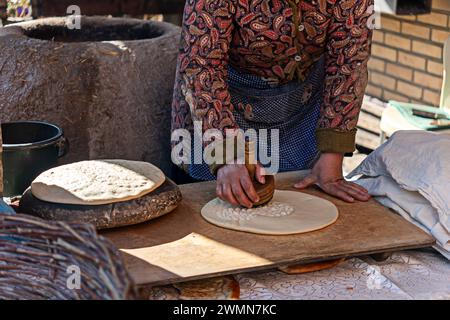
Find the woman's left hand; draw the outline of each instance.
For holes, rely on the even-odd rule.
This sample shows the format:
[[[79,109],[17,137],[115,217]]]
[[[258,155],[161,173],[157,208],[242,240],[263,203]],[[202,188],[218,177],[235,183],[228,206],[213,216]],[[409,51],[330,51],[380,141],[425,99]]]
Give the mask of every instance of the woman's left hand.
[[[353,202],[356,200],[363,201],[367,201],[371,198],[367,190],[355,183],[346,181],[343,176],[342,170],[343,154],[335,153],[323,153],[313,167],[311,173],[299,182],[294,185],[295,188],[303,189],[315,184],[325,192],[347,202]]]

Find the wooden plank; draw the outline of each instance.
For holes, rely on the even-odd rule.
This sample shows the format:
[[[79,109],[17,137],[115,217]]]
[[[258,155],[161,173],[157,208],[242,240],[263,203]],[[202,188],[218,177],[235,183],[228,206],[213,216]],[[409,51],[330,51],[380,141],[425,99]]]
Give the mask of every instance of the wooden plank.
[[[380,118],[385,107],[385,103],[380,100],[366,96],[365,95],[362,106],[362,110],[363,110],[376,116]]]
[[[372,150],[375,150],[380,144],[380,136],[375,134],[368,131],[366,131],[361,128],[357,130],[356,137],[356,144]]]
[[[180,186],[184,198],[179,207],[172,213],[147,223],[100,232],[123,251],[128,270],[137,284],[164,284],[257,270],[269,269],[281,266],[337,259],[343,257],[430,246],[434,243],[433,239],[423,231],[387,209],[373,200],[366,203],[357,202],[350,204],[328,196],[316,189],[309,189],[305,192],[330,200],[339,208],[340,216],[336,223],[322,230],[298,235],[276,236],[259,235],[225,229],[210,224],[201,217],[200,210],[205,203],[215,197],[215,182],[203,182]],[[298,172],[277,174],[277,189],[294,190],[292,186],[302,175]]]
[[[363,102],[357,126],[358,130],[356,137],[356,144],[365,148],[373,150],[377,148],[380,144],[380,138],[381,130],[380,125],[382,113],[385,108],[385,103],[375,98],[365,96]]]
[[[381,131],[380,126],[380,118],[377,117],[365,112],[366,111],[362,110],[359,116],[357,127],[360,128],[376,133],[380,134]]]

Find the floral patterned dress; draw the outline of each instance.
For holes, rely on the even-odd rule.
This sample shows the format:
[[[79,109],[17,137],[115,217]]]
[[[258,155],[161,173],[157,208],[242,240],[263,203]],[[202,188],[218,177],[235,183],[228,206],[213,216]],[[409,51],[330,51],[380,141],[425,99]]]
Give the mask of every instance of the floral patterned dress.
[[[172,130],[183,128],[193,132],[193,121],[202,121],[202,130],[218,129],[224,132],[228,129],[240,128],[243,122],[238,120],[240,114],[257,114],[259,106],[250,102],[246,103],[233,98],[233,90],[230,86],[229,71],[233,70],[240,75],[259,77],[274,87],[285,87],[292,83],[299,83],[304,86],[311,74],[318,71],[316,66],[322,62],[323,74],[322,85],[315,87],[311,95],[320,94],[321,98],[318,108],[318,115],[313,124],[315,135],[314,142],[319,152],[353,152],[357,121],[367,81],[367,62],[369,58],[372,32],[370,26],[373,15],[373,0],[187,0],[184,12],[183,25],[172,109]],[[309,105],[298,101],[299,114]],[[290,156],[281,150],[279,158],[284,159]],[[277,109],[275,108],[268,117],[277,117]],[[297,128],[304,128],[306,124],[298,122]],[[294,166],[283,170],[302,169]],[[310,109],[315,109],[314,103],[309,103]],[[250,124],[252,119],[246,119]],[[296,141],[290,141],[291,146]]]

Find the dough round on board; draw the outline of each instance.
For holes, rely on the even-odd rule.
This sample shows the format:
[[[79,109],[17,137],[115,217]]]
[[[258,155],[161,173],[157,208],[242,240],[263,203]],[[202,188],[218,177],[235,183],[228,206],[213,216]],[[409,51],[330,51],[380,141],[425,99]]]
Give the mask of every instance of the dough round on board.
[[[54,203],[84,205],[98,205],[137,199],[159,187],[165,180],[165,175],[160,169],[149,163],[145,162],[121,160],[93,160],[89,161],[83,161],[61,166],[48,170],[37,177],[31,184],[31,191],[34,196],[41,200]]]
[[[256,208],[246,209],[234,206],[217,198],[213,199],[204,206],[201,211],[202,217],[209,222],[218,226],[230,229],[260,234],[275,235],[283,235],[303,233],[321,229],[334,223],[338,217],[338,208],[332,203],[324,199],[301,192],[292,191],[276,190],[273,198],[270,203],[264,206]]]

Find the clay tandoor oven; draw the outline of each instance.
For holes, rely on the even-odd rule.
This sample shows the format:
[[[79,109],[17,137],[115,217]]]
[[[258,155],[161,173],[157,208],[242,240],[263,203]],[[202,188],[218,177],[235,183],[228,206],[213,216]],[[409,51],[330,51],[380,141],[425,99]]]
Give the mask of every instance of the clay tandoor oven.
[[[49,18],[11,25],[0,29],[0,121],[41,120],[53,123],[61,127],[70,143],[70,151],[63,161],[70,162],[87,159],[110,158],[119,158],[152,162],[169,175],[172,165],[170,159],[170,127],[171,103],[180,33],[180,27],[162,22],[115,18],[93,17],[82,17],[80,30],[66,27],[67,18]]]

